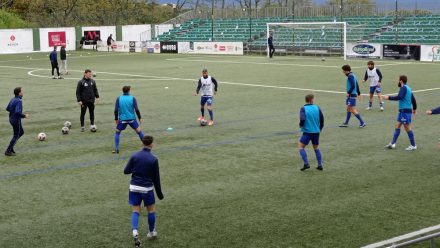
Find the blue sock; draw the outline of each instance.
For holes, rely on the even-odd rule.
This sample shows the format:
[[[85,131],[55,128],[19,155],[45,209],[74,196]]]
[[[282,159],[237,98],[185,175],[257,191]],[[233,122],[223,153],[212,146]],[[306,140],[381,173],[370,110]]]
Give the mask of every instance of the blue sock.
[[[318,166],[322,166],[322,157],[321,153],[319,149],[316,149],[315,152],[316,157],[318,162]]]
[[[149,231],[152,232],[155,228],[156,216],[155,212],[150,212],[152,213],[148,213],[148,217]]]
[[[209,115],[210,115],[210,119],[213,120],[213,111],[208,109]]]
[[[299,149],[299,152],[304,162],[304,165],[309,165],[309,164],[306,151],[304,150],[306,149]]]
[[[202,108],[201,109],[201,114],[204,118],[204,110],[206,109]]]
[[[347,112],[346,117],[346,119],[344,123],[347,124],[348,124],[349,121],[351,116],[351,112]]]
[[[411,130],[407,132],[410,142],[412,146],[416,146],[414,138],[414,135],[412,130]]]
[[[119,150],[120,136],[120,132],[116,132],[115,135],[115,149],[118,150]]]
[[[359,118],[360,124],[361,126],[362,124],[363,126],[364,122],[361,116],[359,115],[361,114],[357,114],[355,115],[358,120]]]
[[[131,220],[132,228],[133,229],[138,229],[139,215],[139,213],[137,212],[132,212]]]
[[[392,144],[395,144],[400,134],[400,129],[396,128],[393,136]]]
[[[143,139],[144,135],[144,134],[141,130],[138,134],[138,135],[141,141]]]
[[[372,102],[370,100],[369,105],[370,109],[372,106]]]

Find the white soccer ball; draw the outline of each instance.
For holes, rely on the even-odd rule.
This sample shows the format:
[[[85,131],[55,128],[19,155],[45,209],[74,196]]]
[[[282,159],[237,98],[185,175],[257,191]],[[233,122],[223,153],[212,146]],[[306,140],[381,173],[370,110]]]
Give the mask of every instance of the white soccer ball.
[[[39,141],[45,141],[46,139],[46,134],[44,133],[39,133],[37,137]]]
[[[69,128],[65,126],[64,127],[63,126],[61,130],[62,134],[64,134],[65,135],[69,133]]]
[[[94,71],[93,70],[92,75],[93,77],[97,77],[97,73]]]
[[[68,127],[66,128],[70,129],[72,125],[70,121],[66,121],[64,124],[64,127]]]
[[[96,132],[97,130],[97,129],[96,125],[91,125],[90,128],[91,133],[92,132]]]
[[[208,120],[203,119],[201,120],[200,121],[200,125],[202,126],[206,126],[208,122],[206,121]]]

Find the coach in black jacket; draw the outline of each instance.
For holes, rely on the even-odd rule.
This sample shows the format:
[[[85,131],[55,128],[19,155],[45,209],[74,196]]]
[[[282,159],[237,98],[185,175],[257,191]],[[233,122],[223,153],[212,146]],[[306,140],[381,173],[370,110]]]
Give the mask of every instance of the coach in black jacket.
[[[82,133],[85,130],[84,125],[84,118],[88,107],[89,110],[91,126],[94,126],[94,115],[95,99],[99,102],[99,94],[97,89],[96,82],[92,78],[92,73],[90,69],[86,69],[84,73],[84,77],[78,83],[76,93],[78,103],[81,107],[81,116],[80,114],[81,129]]]

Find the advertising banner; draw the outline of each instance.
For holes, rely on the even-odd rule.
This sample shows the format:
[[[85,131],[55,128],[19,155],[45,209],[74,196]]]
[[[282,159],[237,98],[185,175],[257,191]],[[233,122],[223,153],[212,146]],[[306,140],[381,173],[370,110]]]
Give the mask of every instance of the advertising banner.
[[[148,41],[146,42],[142,42],[142,51],[145,51],[149,53],[160,53],[160,42],[152,42]]]
[[[243,47],[243,43],[241,42],[194,42],[194,53],[199,54],[216,54],[237,55],[243,55],[244,52]]]
[[[383,45],[383,58],[392,58],[402,60],[420,60],[420,45],[405,45],[401,44],[403,45]]]
[[[178,53],[178,43],[176,42],[160,42],[160,53]]]
[[[54,46],[65,46],[67,50],[75,50],[76,48],[75,44],[82,37],[78,37],[78,40],[76,38],[75,28],[71,27],[63,27],[59,28],[39,28],[40,40],[40,51],[45,52],[52,51]]]
[[[98,41],[103,39],[102,38],[100,34],[100,30],[88,30],[83,32],[83,37],[84,35],[85,39],[84,45],[94,45],[94,41],[96,37],[98,39]]]
[[[134,41],[129,41],[129,52],[136,52],[136,42]]]
[[[66,46],[66,33],[63,31],[59,32],[48,32],[48,39],[49,47],[60,46]]]
[[[432,62],[440,62],[440,45],[422,45],[421,48],[421,52],[420,59],[421,61]]]
[[[33,34],[32,29],[4,29],[0,31],[0,53],[24,53],[33,51]]]
[[[193,47],[190,46],[194,44],[190,44],[193,42],[178,42],[178,53],[194,53]]]
[[[381,58],[382,54],[382,45],[378,44],[360,43],[347,43],[346,48],[346,53],[347,57],[358,58]]]
[[[90,26],[88,27],[82,27],[82,33],[84,36],[86,40],[85,44],[84,49],[91,49],[92,47],[93,41],[96,36],[99,35],[99,39],[105,43],[107,39],[112,33],[114,40],[116,36],[116,26]],[[79,37],[78,40],[80,39]]]

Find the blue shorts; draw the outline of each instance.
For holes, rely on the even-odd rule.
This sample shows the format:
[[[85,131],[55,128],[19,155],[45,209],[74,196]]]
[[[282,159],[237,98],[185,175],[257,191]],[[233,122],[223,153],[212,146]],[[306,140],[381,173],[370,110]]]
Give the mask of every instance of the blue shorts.
[[[211,96],[202,96],[201,99],[201,106],[204,106],[206,104],[209,106],[211,106],[213,102],[213,97]]]
[[[154,190],[152,190],[145,193],[135,192],[129,191],[129,198],[128,203],[133,206],[140,206],[143,200],[144,203],[144,206],[149,206],[155,204],[155,201]]]
[[[319,139],[320,133],[303,133],[303,134],[300,139],[299,142],[305,145],[308,145],[310,141],[311,141],[313,145],[319,145]]]
[[[346,105],[350,107],[355,107],[356,105],[356,98],[349,97],[351,98],[347,98],[346,101]]]
[[[397,116],[397,122],[404,124],[411,124],[412,118],[412,113],[407,113],[399,112]]]
[[[382,90],[380,86],[370,86],[370,94],[374,94],[376,92],[378,94],[382,92]]]
[[[132,120],[124,121],[119,120],[117,125],[116,129],[122,131],[126,129],[127,125],[130,125],[131,128],[136,129],[140,126],[139,125],[137,121],[136,120]]]

